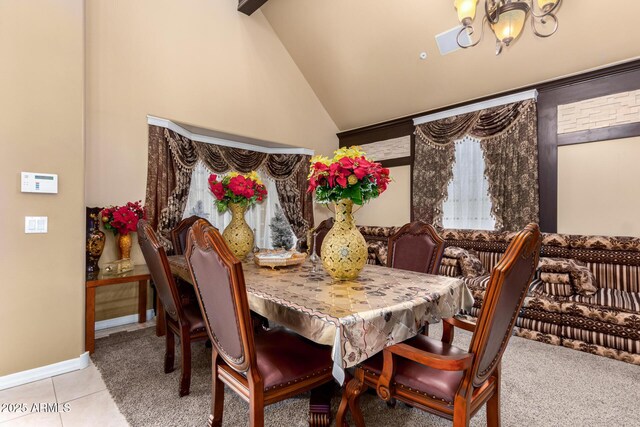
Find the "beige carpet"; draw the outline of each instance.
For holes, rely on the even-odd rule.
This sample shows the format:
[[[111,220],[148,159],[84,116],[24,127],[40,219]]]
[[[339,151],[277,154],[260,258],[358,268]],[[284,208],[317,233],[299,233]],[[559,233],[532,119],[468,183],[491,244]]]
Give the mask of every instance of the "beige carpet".
[[[585,426],[630,427],[640,425],[640,367],[572,350],[513,337],[503,359],[502,421],[504,426]],[[204,426],[209,413],[210,401],[210,351],[201,342],[193,346],[193,366],[191,395],[178,398],[179,358],[176,353],[176,371],[170,374],[163,374],[164,337],[156,337],[152,328],[139,331],[123,332],[96,341],[96,351],[92,357],[116,403],[132,426]],[[374,395],[364,395],[362,403],[367,426],[451,426],[450,422],[401,404],[391,410]],[[306,426],[308,396],[302,396],[266,408],[266,426]],[[248,406],[232,392],[226,391],[223,425],[237,427],[248,425]],[[471,421],[472,426],[486,426],[484,408]],[[456,344],[463,346],[469,342],[469,335],[461,332],[457,337]],[[438,328],[433,326],[431,336],[440,336]],[[334,414],[339,400],[337,395],[333,400]]]

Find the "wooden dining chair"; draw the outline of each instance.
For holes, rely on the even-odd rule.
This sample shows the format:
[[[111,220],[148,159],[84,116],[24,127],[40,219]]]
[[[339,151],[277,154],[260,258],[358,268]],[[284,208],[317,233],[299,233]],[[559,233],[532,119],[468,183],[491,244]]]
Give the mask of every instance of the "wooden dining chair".
[[[321,249],[324,239],[333,226],[335,220],[331,217],[321,222],[316,228],[309,231],[308,242],[308,251],[310,256],[313,249],[313,234],[316,233],[315,239],[316,241],[316,254],[319,258],[321,255]]]
[[[444,249],[444,242],[435,229],[430,225],[420,221],[416,221],[407,224],[402,227],[393,235],[389,238],[387,264],[388,267],[395,268],[417,272],[433,274],[438,274],[441,260]]]
[[[181,349],[181,376],[179,393],[181,397],[189,394],[191,375],[191,343],[197,341],[206,341],[208,337],[197,300],[181,293],[171,273],[164,247],[160,243],[154,231],[147,221],[140,220],[137,227],[139,244],[152,278],[157,290],[160,301],[164,309],[164,322],[166,326],[166,346],[164,368],[165,374],[174,371],[175,335],[179,337]]]
[[[375,388],[379,397],[388,402],[395,399],[453,421],[454,427],[468,426],[471,417],[486,403],[487,425],[494,427],[500,425],[501,358],[512,334],[513,327],[538,263],[541,241],[540,231],[536,224],[530,224],[513,239],[502,258],[492,271],[483,306],[475,325],[457,318],[445,319],[443,323],[443,336],[441,340],[436,340],[423,335],[419,335],[405,342],[388,347],[356,368],[354,378],[348,383],[339,407],[336,426],[345,426],[345,413],[350,410],[356,425],[360,427],[365,425],[359,405],[359,397],[369,387]],[[473,332],[469,349],[464,350],[452,345],[455,326]]]
[[[241,262],[233,255],[218,231],[200,219],[191,228],[188,234],[186,258],[195,288],[198,301],[204,315],[206,328],[213,344],[212,359],[212,394],[211,413],[208,420],[208,426],[220,426],[222,422],[224,395],[224,383],[249,404],[250,426],[264,426],[264,406],[280,401],[332,381],[332,360],[328,347],[318,345],[282,328],[274,328],[267,330],[252,328],[247,294]]]
[[[182,255],[185,253],[186,243],[187,236],[189,228],[199,219],[201,219],[201,217],[194,215],[189,217],[182,220],[171,230],[170,234],[173,247],[174,255]]]

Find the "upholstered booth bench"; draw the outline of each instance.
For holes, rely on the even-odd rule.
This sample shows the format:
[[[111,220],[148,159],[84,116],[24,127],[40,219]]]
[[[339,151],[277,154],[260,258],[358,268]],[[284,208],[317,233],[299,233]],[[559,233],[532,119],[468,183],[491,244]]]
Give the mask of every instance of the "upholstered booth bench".
[[[584,295],[564,289],[560,293],[555,285],[542,283],[540,270],[535,276],[517,322],[515,330],[516,335],[554,345],[559,345],[640,365],[640,238],[589,236],[544,233],[540,259],[548,258],[572,260],[579,264],[584,264],[593,274],[596,289],[592,295]],[[462,277],[475,296],[475,303],[470,316],[476,317],[482,305],[490,270],[498,262],[511,239],[517,233],[446,229],[440,231],[445,241],[445,247],[459,247],[473,252],[480,260],[488,273],[475,277]],[[386,265],[387,255],[387,239],[398,229],[394,227],[382,227],[360,226],[360,230],[368,242],[370,263]],[[448,262],[441,265],[440,275],[461,276],[460,269]]]

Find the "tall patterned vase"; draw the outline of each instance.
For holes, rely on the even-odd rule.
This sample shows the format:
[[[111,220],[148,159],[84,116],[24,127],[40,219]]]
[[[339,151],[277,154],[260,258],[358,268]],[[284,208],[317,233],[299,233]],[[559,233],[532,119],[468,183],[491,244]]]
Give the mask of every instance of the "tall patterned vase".
[[[321,256],[324,269],[336,280],[351,280],[356,278],[366,263],[368,254],[366,241],[357,228],[355,224],[352,212],[353,202],[347,199],[343,199],[335,203],[335,221],[333,226],[324,238],[321,249]]]
[[[97,273],[99,270],[98,262],[103,252],[106,240],[105,234],[99,229],[101,208],[91,208],[87,207],[87,230],[86,253],[86,271],[89,273]]]
[[[231,250],[238,259],[243,260],[245,257],[253,248],[254,236],[252,231],[249,227],[245,220],[246,206],[230,202],[228,206],[232,215],[231,221],[223,232],[223,236]]]

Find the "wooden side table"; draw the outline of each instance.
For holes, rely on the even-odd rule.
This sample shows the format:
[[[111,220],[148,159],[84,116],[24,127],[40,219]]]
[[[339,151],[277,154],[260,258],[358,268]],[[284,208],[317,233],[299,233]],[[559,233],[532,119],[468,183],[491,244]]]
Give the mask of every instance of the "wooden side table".
[[[147,288],[148,282],[151,278],[149,271],[146,265],[136,265],[133,270],[122,274],[114,275],[109,275],[105,274],[101,271],[97,273],[88,273],[86,277],[85,316],[85,350],[93,354],[95,347],[95,295],[97,287],[128,283],[138,281],[138,322],[143,324],[146,320]]]

